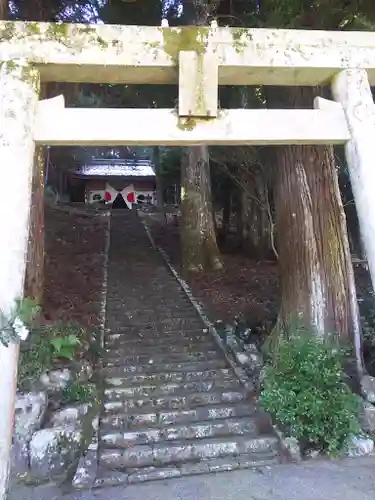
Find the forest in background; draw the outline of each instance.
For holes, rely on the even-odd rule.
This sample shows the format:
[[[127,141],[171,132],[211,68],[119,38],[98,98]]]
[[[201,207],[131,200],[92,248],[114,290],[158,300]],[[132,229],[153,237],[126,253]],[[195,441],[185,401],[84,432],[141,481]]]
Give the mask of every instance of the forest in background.
[[[164,204],[176,201],[171,194],[176,186],[185,193],[180,206],[181,218],[178,233],[181,251],[181,267],[184,272],[198,276],[205,272],[221,271],[226,263],[222,250],[227,248],[255,261],[277,261],[279,292],[278,313],[274,332],[286,330],[296,317],[321,335],[327,336],[334,332],[343,343],[353,344],[361,329],[353,277],[352,253],[364,260],[356,213],[343,151],[329,146],[237,147],[233,148],[200,146],[185,148],[159,148],[132,150],[137,154],[147,154],[155,159],[159,189],[159,209],[163,210]],[[205,25],[215,18],[220,26],[362,30],[372,29],[374,17],[372,2],[343,0],[311,2],[288,0],[193,0],[161,2],[154,0],[16,0],[9,2],[2,0],[0,4],[0,18],[5,19],[64,22],[160,25],[162,18],[167,18],[170,26],[193,24]],[[68,84],[59,82],[43,85],[42,98],[64,94],[67,106],[92,107],[174,107],[177,99],[177,86]],[[329,89],[300,87],[237,87],[219,88],[221,108],[311,108],[315,95],[329,97]],[[42,302],[44,245],[41,229],[44,220],[43,175],[46,152],[40,148],[36,157],[33,182],[33,204],[26,286],[26,294],[37,298]],[[51,165],[59,172],[94,155],[108,155],[108,149],[97,150],[55,147],[48,152]],[[110,154],[122,156],[131,152],[118,149]],[[221,216],[219,224],[213,214],[219,212]]]

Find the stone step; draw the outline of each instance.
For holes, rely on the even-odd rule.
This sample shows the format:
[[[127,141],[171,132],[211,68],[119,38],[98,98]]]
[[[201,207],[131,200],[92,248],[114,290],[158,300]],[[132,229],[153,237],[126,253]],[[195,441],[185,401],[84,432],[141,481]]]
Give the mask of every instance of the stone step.
[[[107,314],[121,315],[124,324],[145,324],[152,323],[169,324],[173,322],[179,324],[182,320],[186,323],[189,321],[199,321],[199,325],[203,325],[202,321],[197,315],[195,311],[188,310],[172,311],[165,310],[159,313],[154,309],[149,309],[136,313],[124,304],[115,307],[107,304]]]
[[[108,377],[104,378],[104,384],[108,387],[128,386],[137,387],[138,385],[149,384],[153,384],[178,383],[183,384],[194,381],[203,381],[212,379],[217,380],[227,380],[228,378],[233,376],[233,372],[230,368],[190,372],[173,372],[165,373],[143,374],[137,374],[125,377],[126,376],[118,377]]]
[[[130,430],[141,429],[145,427],[159,427],[163,425],[177,425],[190,424],[202,421],[218,420],[228,418],[250,417],[259,419],[258,409],[254,403],[250,402],[243,403],[229,404],[208,405],[191,409],[169,410],[153,411],[146,413],[139,412],[135,414],[126,413],[108,414],[103,414],[101,418],[101,424],[108,428],[116,429],[120,428]],[[268,428],[261,426],[266,430]]]
[[[147,296],[142,299],[138,297],[133,299],[126,295],[126,299],[123,302],[107,299],[107,308],[116,309],[123,305],[126,310],[134,312],[139,316],[142,312],[140,308],[140,304],[144,305],[146,311],[156,310],[158,313],[163,312],[172,313],[177,316],[183,312],[186,312],[190,307],[190,312],[196,312],[191,310],[191,306],[189,303],[185,303],[180,299],[176,297],[175,301],[164,301],[160,298],[155,302],[155,298]]]
[[[174,277],[167,274],[161,277],[154,277],[150,276],[152,269],[152,267],[142,273],[145,275],[141,277],[141,271],[133,278],[126,275],[125,277],[117,265],[117,272],[116,276],[108,275],[108,282],[113,286],[121,286],[121,290],[132,291],[139,290],[143,291],[147,290],[150,295],[150,291],[155,291],[166,290],[170,292],[180,290],[179,286]]]
[[[151,298],[150,294],[144,292],[134,299],[129,299],[129,296],[123,297],[111,296],[107,295],[107,304],[117,306],[125,303],[129,310],[139,311],[140,312],[143,310],[141,306]],[[191,308],[191,303],[187,297],[181,294],[181,298],[175,296],[174,300],[164,300],[162,298],[158,304],[158,309],[161,310],[165,309],[177,311],[181,310],[185,310],[187,308]]]
[[[163,350],[165,351],[171,349],[175,351],[179,349],[183,349],[189,346],[191,349],[204,351],[206,349],[211,349],[216,346],[215,340],[209,334],[200,332],[200,334],[195,335],[190,338],[181,336],[177,333],[172,336],[166,336],[166,338],[161,338],[155,343],[155,336],[146,337],[140,333],[130,336],[123,334],[113,334],[105,336],[105,347],[115,349],[121,347],[125,347],[129,353],[136,352],[142,354],[143,351],[148,352],[149,349]]]
[[[138,282],[141,278],[154,278],[156,277],[163,278],[164,276],[171,277],[173,276],[166,267],[161,257],[153,252],[151,256],[148,254],[144,254],[142,260],[138,259],[138,251],[135,256],[137,257],[137,261],[133,263],[131,267],[129,266],[127,262],[123,260],[121,264],[116,267],[116,269],[125,275],[132,277],[134,282]],[[150,274],[145,275],[142,271],[146,271]]]
[[[212,336],[159,254],[153,248],[137,215],[124,212],[123,216],[115,213],[112,223],[108,272],[107,315],[102,375],[104,379],[104,399],[99,428],[99,471],[95,486],[129,484],[148,480],[266,465],[278,462],[278,438],[274,435],[269,417],[265,418],[247,389],[239,382]]]
[[[239,390],[199,393],[190,393],[178,395],[171,395],[160,397],[144,399],[140,398],[129,398],[125,400],[115,401],[104,401],[104,411],[107,413],[130,412],[135,413],[139,412],[146,413],[164,410],[186,410],[208,405],[242,402],[247,399],[247,395],[244,389]]]
[[[127,292],[126,296],[116,293],[111,290],[117,290],[112,287],[108,289],[107,300],[117,302],[124,299],[126,297],[127,303],[136,307],[140,307],[140,304],[154,300],[156,295],[165,305],[174,301],[174,299],[178,303],[185,303],[189,300],[183,290],[178,286],[169,287],[168,289],[163,289],[162,292],[148,289],[146,286],[138,287],[133,285],[132,289],[127,288]],[[138,293],[136,294],[130,292],[134,289]],[[107,282],[111,282],[109,278]]]
[[[161,307],[159,303],[154,305],[156,306],[140,308],[140,304],[134,305],[129,304],[126,297],[124,300],[120,300],[107,302],[107,307],[114,309],[118,309],[122,308],[125,312],[126,315],[131,314],[135,316],[149,315],[160,316],[175,316],[194,315],[196,318],[197,314],[193,309],[192,311],[191,304],[187,303],[183,304],[177,304],[166,306]]]
[[[147,280],[143,283],[138,280],[136,284],[132,283],[130,279],[121,276],[114,279],[108,279],[108,283],[112,289],[115,287],[121,288],[121,292],[123,297],[128,297],[128,293],[130,297],[136,297],[136,294],[142,292],[147,288],[148,295],[151,300],[154,298],[154,294],[165,293],[170,295],[177,292],[176,282],[174,278],[170,278],[160,279],[159,282],[151,280]],[[122,279],[129,280],[123,283]]]
[[[176,383],[170,382],[162,384],[147,384],[135,386],[129,385],[124,385],[113,387],[107,387],[104,391],[104,401],[117,401],[129,398],[141,398],[145,399],[184,394],[188,393],[217,391],[224,390],[236,390],[242,387],[240,382],[232,373],[228,378],[224,379],[197,381],[191,381],[183,383],[179,382]]]
[[[180,363],[199,362],[215,360],[220,356],[216,349],[207,350],[206,352],[170,352],[166,351],[162,353],[156,352],[151,354],[135,355],[128,355],[126,348],[118,348],[115,352],[110,348],[103,356],[103,362],[104,366],[123,366],[155,364],[161,366],[165,363]]]
[[[170,285],[176,288],[179,286],[173,275],[167,271],[165,267],[157,269],[152,265],[139,266],[132,270],[126,269],[122,269],[117,265],[117,276],[112,278],[120,283],[122,277],[126,280],[123,286],[131,287],[148,286],[146,285],[155,286],[161,286]]]
[[[228,456],[235,457],[239,455],[250,454],[256,455],[258,453],[264,454],[268,453],[273,455],[278,447],[278,441],[276,437],[272,436],[252,437],[254,436],[232,436],[224,438],[203,438],[191,441],[187,440],[165,442],[143,445],[135,445],[124,450],[114,449],[105,449],[100,451],[99,460],[99,465],[108,468],[116,470],[126,470],[130,468],[149,467],[160,467],[166,465],[205,459],[225,457]]]
[[[227,368],[227,361],[223,358],[221,359],[217,359],[193,362],[175,363],[165,363],[163,366],[154,364],[140,365],[116,366],[105,366],[101,369],[104,376],[115,377],[120,377],[124,375],[128,376],[134,374],[158,374],[174,372],[190,372],[217,369]]]
[[[110,357],[114,349],[117,349],[119,353],[125,353],[129,356],[133,356],[137,355],[142,356],[148,356],[152,358],[156,355],[165,355],[166,351],[172,354],[183,353],[188,353],[192,351],[201,352],[211,351],[217,348],[213,340],[211,342],[197,343],[192,342],[180,343],[181,342],[161,345],[159,343],[152,345],[145,345],[139,344],[132,345],[124,344],[119,342],[110,344],[105,343],[105,351]]]
[[[253,469],[259,469],[276,465],[280,463],[278,453],[275,451],[271,453],[259,453],[240,455],[233,457],[230,456],[221,458],[205,459],[196,461],[181,463],[164,467],[147,467],[129,470],[129,472],[113,471],[102,467],[98,467],[98,472],[94,487],[110,487],[133,484],[137,484],[149,481],[163,480],[181,477],[223,472],[228,472],[236,470]]]
[[[203,328],[205,327],[202,321],[198,316],[189,318],[167,318],[154,323],[149,322],[143,318],[126,318],[124,315],[120,314],[117,316],[110,316],[107,320],[106,326],[111,329],[121,328],[129,326],[132,327],[142,327],[149,325],[154,330],[161,332],[189,329],[189,330]]]
[[[141,444],[150,444],[163,441],[186,440],[205,438],[210,438],[227,437],[233,435],[244,435],[256,437],[260,432],[255,418],[248,417],[237,418],[198,422],[175,426],[165,426],[157,428],[145,428],[137,430],[123,432],[102,426],[100,436],[100,444],[101,448],[126,448]]]
[[[209,339],[213,338],[206,327],[201,325],[197,328],[185,329],[176,329],[167,331],[160,328],[158,332],[152,324],[134,327],[126,326],[118,328],[106,328],[105,335],[105,339],[110,338],[115,334],[118,339],[121,334],[125,340],[132,340],[137,341],[145,339],[153,339],[155,345],[155,338],[159,342],[173,342],[177,340],[187,339],[192,340],[196,338],[201,338],[204,336]]]

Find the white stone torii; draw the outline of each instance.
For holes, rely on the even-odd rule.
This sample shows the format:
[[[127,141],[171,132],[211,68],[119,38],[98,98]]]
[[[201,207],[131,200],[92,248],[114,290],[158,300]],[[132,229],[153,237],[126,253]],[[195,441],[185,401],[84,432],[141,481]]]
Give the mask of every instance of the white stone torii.
[[[0,22],[0,181],[3,191],[0,201],[0,308],[7,315],[23,291],[29,224],[32,173],[35,144],[56,145],[102,145],[107,144],[146,145],[247,144],[345,144],[348,164],[363,240],[373,284],[375,280],[375,168],[374,162],[375,110],[370,84],[375,84],[375,34],[364,32],[289,30],[190,27],[178,28],[98,25],[93,26],[44,23]],[[49,81],[136,84],[179,84],[179,109],[128,110],[100,109],[65,109],[62,97],[38,102],[39,80]],[[331,81],[335,103],[318,98],[310,110],[218,110],[218,85],[320,85]],[[14,344],[7,348],[0,345],[1,384],[0,399],[2,414],[0,421],[0,500],[5,497],[13,419],[13,400],[15,392],[18,346]]]

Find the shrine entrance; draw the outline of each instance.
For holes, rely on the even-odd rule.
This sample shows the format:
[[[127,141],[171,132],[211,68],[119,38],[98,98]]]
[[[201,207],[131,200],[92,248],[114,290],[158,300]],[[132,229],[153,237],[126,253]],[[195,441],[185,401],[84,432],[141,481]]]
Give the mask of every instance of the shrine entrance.
[[[112,205],[112,209],[120,209],[129,210],[129,209],[121,193],[118,193]]]
[[[375,109],[370,86],[375,83],[375,46],[373,33],[357,32],[220,28],[214,23],[209,27],[185,27],[181,28],[101,25],[94,26],[23,22],[0,22],[0,173],[0,185],[6,185],[15,196],[0,198],[0,212],[7,215],[0,218],[0,311],[9,316],[15,303],[23,294],[35,145],[85,145],[90,146],[113,145],[182,146],[206,144],[219,145],[344,144],[362,236],[373,284],[375,280],[375,199],[373,195],[375,180],[373,145],[375,134]],[[179,88],[178,106],[174,109],[95,109],[65,108],[63,96],[39,102],[40,81],[128,84],[176,84]],[[218,85],[259,85],[316,86],[331,82],[334,101],[317,98],[310,109],[273,110],[267,109],[219,109]],[[18,354],[18,342],[6,347],[0,344],[0,361],[2,372],[0,392],[3,413],[0,424],[0,495],[2,499],[9,457]]]

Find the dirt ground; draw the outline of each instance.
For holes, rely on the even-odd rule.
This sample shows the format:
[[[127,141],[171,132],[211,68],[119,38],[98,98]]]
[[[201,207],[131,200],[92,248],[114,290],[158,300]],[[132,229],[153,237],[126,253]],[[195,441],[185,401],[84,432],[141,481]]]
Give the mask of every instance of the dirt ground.
[[[237,314],[242,314],[255,323],[274,320],[278,313],[279,297],[278,270],[275,262],[258,262],[238,253],[223,253],[224,270],[205,272],[198,275],[191,274],[186,278],[195,296],[203,303],[211,320],[221,320],[230,323]],[[156,244],[165,250],[177,270],[181,271],[181,264],[179,228],[172,224],[164,225],[152,224],[152,231]]]
[[[105,232],[107,225],[108,217],[96,216],[94,212],[88,210],[86,216],[76,209],[65,211],[60,208],[45,207],[45,270],[44,293],[44,315],[47,320],[53,321],[60,320],[78,322],[85,327],[98,326],[100,319],[100,307],[103,277],[103,261],[105,245]]]
[[[95,211],[84,208],[79,209],[74,208],[67,212],[47,207],[45,216],[46,238],[45,282],[45,300],[44,307],[46,319],[53,320],[61,319],[75,321],[88,326],[98,324],[99,317],[103,272],[103,258],[105,242],[105,230],[107,223],[107,217],[95,216]],[[261,262],[252,260],[238,253],[223,253],[224,269],[220,271],[205,272],[199,275],[188,275],[188,281],[196,297],[204,306],[211,320],[221,320],[231,323],[235,315],[242,314],[253,324],[275,321],[279,305],[279,289],[277,264],[271,261]],[[147,220],[156,243],[166,251],[177,270],[181,268],[179,233],[179,227],[172,223],[162,225],[153,216],[143,215]],[[368,271],[359,265],[355,265],[355,272],[358,296],[363,316],[372,305],[371,284]]]
[[[188,282],[197,298],[203,303],[211,320],[221,320],[231,323],[235,315],[241,314],[247,318],[250,325],[268,323],[276,320],[280,301],[278,268],[276,262],[266,261],[255,261],[240,253],[222,253],[224,264],[224,269],[220,271],[205,272],[197,276],[193,274],[187,277]],[[147,222],[151,229],[156,244],[165,250],[177,270],[181,270],[179,227],[171,221],[166,225],[157,220],[157,216],[147,216]],[[374,300],[369,272],[363,265],[355,263],[354,270],[361,316],[367,317],[370,310],[374,308]]]

